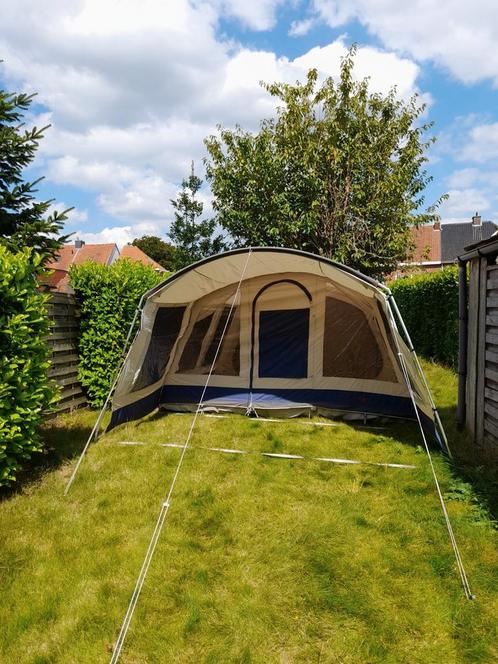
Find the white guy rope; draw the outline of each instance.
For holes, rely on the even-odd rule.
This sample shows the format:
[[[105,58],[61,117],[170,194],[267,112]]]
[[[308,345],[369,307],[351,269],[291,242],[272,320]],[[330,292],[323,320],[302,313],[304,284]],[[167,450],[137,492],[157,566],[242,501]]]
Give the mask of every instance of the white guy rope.
[[[202,391],[200,399],[178,461],[175,472],[166,497],[162,504],[156,524],[133,592],[109,664],[116,664],[120,656],[132,618],[136,606],[161,533],[162,528],[170,506],[172,496],[197,419],[202,407],[204,398],[228,326],[231,322],[231,317],[252,252],[252,248],[249,248],[248,254],[225,322],[207,378]]]
[[[101,422],[105,411],[118,381],[131,349],[131,344],[126,352],[137,318],[138,314],[141,309],[143,299],[143,295],[136,310],[125,341],[121,355],[121,363],[118,363],[111,386],[103,406],[99,414],[92,430],[73,471],[66,485],[63,496],[67,495],[73,483],[85,455],[92,440],[97,438]]]
[[[333,423],[310,421],[305,421],[294,417],[286,418],[278,418],[280,419],[261,417],[256,414],[256,418],[253,419],[259,423],[271,422],[274,423],[290,423],[297,424],[301,426],[332,427],[338,427],[339,423]],[[352,420],[342,420],[344,424],[353,426],[357,428],[377,430],[384,430],[387,428],[382,426],[366,425],[359,423],[359,420]],[[203,412],[203,417],[219,419],[226,419],[230,417],[229,415],[215,414]]]
[[[429,461],[434,481],[441,506],[449,536],[452,546],[465,595],[468,600],[472,600],[476,598],[471,591],[470,586],[461,557],[443,496],[441,490],[426,437],[418,410],[411,382],[404,357],[398,345],[398,355],[411,400],[413,404],[421,433],[424,445]]]
[[[340,464],[347,464],[368,465],[382,467],[410,469],[417,468],[414,465],[382,462],[373,462],[358,460],[338,458],[320,457],[314,457],[284,453],[262,452],[229,448],[209,447],[197,445],[189,447],[192,449],[198,449],[213,452],[244,455],[259,455],[267,457],[287,459],[297,459],[307,461],[316,461]],[[151,445],[143,442],[120,441],[116,444],[124,446],[138,446]],[[155,443],[161,447],[182,449],[184,445],[177,443]]]
[[[395,342],[400,363],[409,395],[413,405],[424,445],[429,461],[432,474],[441,506],[450,540],[453,550],[458,570],[465,595],[468,600],[474,600],[475,596],[471,590],[455,536],[440,487],[427,440],[425,434],[417,406],[414,392],[405,359],[396,335],[393,335]],[[397,328],[393,313],[393,309],[397,314],[410,347],[416,360],[418,370],[424,380],[429,396],[434,415],[438,415],[430,390],[420,365],[408,332],[393,296],[390,292],[388,299],[388,308],[393,325]],[[447,441],[443,430],[446,447],[449,453]]]

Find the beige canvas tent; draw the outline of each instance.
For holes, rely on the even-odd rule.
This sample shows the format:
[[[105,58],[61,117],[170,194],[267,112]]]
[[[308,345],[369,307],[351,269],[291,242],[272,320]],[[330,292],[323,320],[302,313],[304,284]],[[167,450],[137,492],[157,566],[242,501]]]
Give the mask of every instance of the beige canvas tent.
[[[158,407],[174,410],[194,410],[199,407],[264,415],[269,412],[290,416],[312,411],[325,415],[419,417],[424,429],[444,447],[442,433],[430,394],[414,353],[398,330],[396,319],[402,324],[389,291],[385,286],[353,270],[324,258],[296,250],[269,248],[237,249],[202,261],[177,273],[146,294],[142,301],[141,326],[125,360],[113,397],[111,426],[146,415]]]

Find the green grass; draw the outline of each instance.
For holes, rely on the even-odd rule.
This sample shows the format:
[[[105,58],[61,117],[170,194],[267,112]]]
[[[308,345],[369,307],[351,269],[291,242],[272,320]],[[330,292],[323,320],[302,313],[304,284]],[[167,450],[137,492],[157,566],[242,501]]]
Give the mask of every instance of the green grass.
[[[305,427],[296,422],[269,424],[231,415],[228,419],[200,418],[181,472],[167,520],[134,617],[122,656],[122,663],[269,663],[484,662],[497,662],[498,569],[497,538],[487,512],[491,502],[485,478],[477,488],[468,483],[470,458],[464,437],[449,427],[462,462],[454,466],[437,453],[434,458],[476,601],[464,599],[429,470],[416,428],[409,424],[387,425],[385,429],[361,429],[342,423],[335,427]],[[159,446],[159,442],[184,442],[192,415],[153,416],[118,428],[92,446],[68,497],[61,496],[75,461],[63,458],[79,451],[96,415],[82,411],[49,423],[44,434],[54,449],[51,463],[0,503],[0,661],[32,664],[108,662],[159,510],[173,474],[181,450]],[[199,448],[208,446],[234,447],[254,452],[271,451],[416,465],[413,470],[265,458],[257,454],[223,455]],[[426,366],[444,416],[451,425],[456,380],[450,371],[431,365]],[[143,446],[120,446],[118,441],[143,441]]]

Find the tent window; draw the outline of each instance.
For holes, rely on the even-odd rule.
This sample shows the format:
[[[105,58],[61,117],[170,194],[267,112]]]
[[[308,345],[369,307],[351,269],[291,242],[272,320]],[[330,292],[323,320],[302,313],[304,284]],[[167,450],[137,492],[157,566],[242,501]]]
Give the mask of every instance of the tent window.
[[[206,315],[195,323],[182,355],[179,365],[178,373],[205,374],[209,373],[221,340],[221,345],[213,371],[213,375],[236,376],[240,374],[240,319],[238,307],[233,308],[230,314],[230,307],[226,306],[213,313]],[[222,339],[224,329],[225,333]]]
[[[210,326],[214,314],[212,313],[197,321],[194,325],[192,331],[183,351],[180,361],[178,371],[181,373],[192,371],[196,366],[200,353],[202,345]]]
[[[230,307],[225,307],[222,312],[217,325],[216,330],[206,354],[203,364],[207,367],[208,371],[214,359],[225,325],[227,326],[213,372],[214,375],[237,376],[240,372],[240,322],[239,309],[234,307],[230,314]]]
[[[354,305],[332,297],[326,297],[324,338],[323,345],[323,376],[371,379],[378,379],[384,365],[382,355],[375,337],[364,312]]]
[[[164,307],[158,309],[155,319],[148,348],[140,371],[132,387],[132,391],[136,391],[154,383],[162,377],[170,357],[171,351],[177,339],[182,323],[185,307]]]

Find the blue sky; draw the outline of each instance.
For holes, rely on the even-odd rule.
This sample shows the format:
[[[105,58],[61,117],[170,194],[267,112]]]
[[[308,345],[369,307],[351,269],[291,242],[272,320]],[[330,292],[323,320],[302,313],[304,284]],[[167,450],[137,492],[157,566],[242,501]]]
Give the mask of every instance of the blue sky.
[[[405,5],[397,0],[171,0],[18,0],[14,3],[0,0],[0,85],[9,90],[39,92],[29,121],[38,125],[51,123],[29,176],[46,176],[39,190],[40,197],[55,199],[57,208],[75,206],[66,230],[88,241],[115,241],[122,244],[144,234],[166,235],[172,216],[170,201],[194,159],[202,176],[203,138],[214,131],[217,123],[256,130],[261,119],[274,113],[273,102],[257,83],[261,80],[301,80],[312,66],[324,76],[337,74],[341,57],[354,41],[358,44],[357,77],[371,76],[371,88],[385,93],[394,83],[404,99],[417,92],[428,105],[427,119],[434,121],[438,144],[431,150],[428,169],[435,179],[427,191],[428,205],[447,191],[451,197],[440,210],[443,221],[467,220],[478,210],[485,218],[498,221],[498,1],[413,0]],[[210,191],[205,187],[203,197],[209,214]]]

